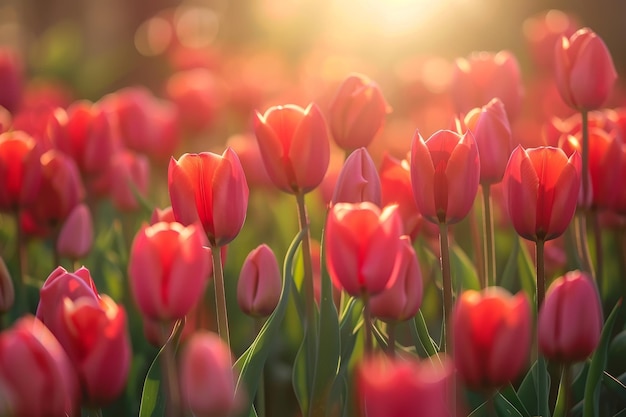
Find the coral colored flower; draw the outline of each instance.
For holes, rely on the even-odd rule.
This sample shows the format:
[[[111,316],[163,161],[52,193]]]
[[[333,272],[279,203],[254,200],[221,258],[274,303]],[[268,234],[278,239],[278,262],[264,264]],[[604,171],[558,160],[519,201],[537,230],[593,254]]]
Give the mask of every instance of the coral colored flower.
[[[329,164],[330,148],[326,124],[320,111],[316,105],[310,104],[306,109],[293,105],[271,107],[262,115],[256,111],[254,119],[254,128],[265,167],[270,178],[279,189],[288,193],[306,193],[317,187],[323,179]]]
[[[393,275],[395,276],[393,285],[377,295],[373,296],[370,300],[370,308],[373,316],[386,321],[404,321],[414,317],[421,305],[423,293],[423,282],[419,263],[410,239],[407,235],[401,237],[402,246],[396,260]]]
[[[329,111],[329,125],[335,142],[343,149],[349,151],[362,147],[367,147],[384,124],[386,115],[391,109],[384,98],[379,86],[372,80],[361,74],[352,74],[344,80],[330,104]]]
[[[361,417],[392,417],[423,416],[440,417],[456,415],[456,410],[451,409],[451,392],[453,373],[453,367],[445,359],[441,365],[435,361],[424,361],[420,362],[415,359],[391,359],[381,356],[375,356],[366,359],[357,366],[356,375],[356,396]]]
[[[509,119],[514,119],[520,111],[523,92],[519,63],[514,55],[507,51],[501,51],[495,54],[486,52],[473,53],[470,57],[457,59],[450,86],[450,91],[458,113],[466,113],[475,107],[480,107],[497,97],[503,102]]]
[[[580,271],[573,271],[566,274],[553,281],[548,290],[545,299],[539,312],[538,325],[538,342],[540,351],[548,359],[563,363],[570,363],[582,361],[591,355],[599,343],[603,320],[600,299],[595,284],[589,275]]]
[[[36,200],[40,185],[42,173],[40,161],[41,151],[37,142],[26,133],[19,131],[13,131],[0,134],[0,211],[15,211],[19,208],[30,205]]]
[[[179,223],[167,223],[163,222],[142,228],[136,235],[131,248],[129,267],[130,286],[133,296],[142,315],[152,320],[173,321],[184,317],[202,296],[212,270],[211,258],[205,235],[198,225],[183,226]]]
[[[74,208],[65,221],[60,230],[56,244],[59,255],[66,257],[72,260],[76,260],[85,257],[89,252],[93,244],[93,222],[91,214],[88,207],[84,204],[79,204]]]
[[[591,110],[600,108],[611,94],[617,75],[611,55],[602,39],[589,28],[583,28],[574,33],[570,38],[562,37],[560,42],[556,43],[555,66],[555,76],[557,86],[562,98],[570,107],[580,110]]]
[[[400,237],[402,233],[402,226],[400,217],[396,206],[389,206],[383,209],[369,202],[357,203],[359,204],[339,203],[330,209],[327,220],[324,239],[327,267],[331,278],[336,287],[344,289],[349,295],[360,296],[364,293],[374,295],[379,293],[393,284],[392,274],[396,257],[401,247]]]
[[[381,207],[381,185],[379,175],[373,161],[365,148],[359,148],[351,153],[347,158],[336,182],[331,204],[335,204],[339,202],[354,203],[369,201]]]
[[[75,372],[65,351],[46,326],[32,316],[28,315],[18,320],[8,331],[0,333],[0,411],[3,415],[37,417],[60,416],[73,416],[78,409],[80,395]],[[3,410],[3,402],[8,410]]]
[[[243,169],[236,154],[231,148],[227,148],[222,155],[206,152],[198,154],[183,154],[177,162],[173,157],[169,163],[168,182],[169,193],[175,217],[178,221],[186,225],[201,222],[212,246],[222,246],[233,240],[239,233],[243,225],[247,211],[249,191]]]
[[[490,184],[499,183],[502,179],[510,155],[514,147],[512,137],[511,130],[505,109],[500,99],[494,98],[486,105],[481,108],[477,108],[472,110],[465,116],[464,121],[465,126],[472,131],[479,152],[480,162],[480,182],[483,184]]]
[[[456,304],[452,317],[452,330],[456,369],[461,378],[470,388],[498,388],[517,378],[528,362],[530,352],[532,321],[529,301],[522,292],[513,297],[504,289],[497,287],[491,287],[479,292],[471,290],[463,292]]]
[[[274,310],[279,302],[282,286],[281,274],[276,257],[269,246],[262,244],[250,252],[246,258],[240,272],[237,288],[237,299],[239,306],[243,312],[249,315],[261,317],[269,316]]]
[[[509,216],[517,233],[524,238],[533,241],[554,239],[564,232],[574,215],[581,185],[580,170],[580,157],[578,153],[573,153],[569,160],[561,149],[549,147],[532,148],[526,150],[519,146],[513,151],[506,169],[503,181],[505,197]]]
[[[180,369],[181,392],[184,400],[194,414],[199,417],[225,417],[231,415],[236,408],[237,404],[235,393],[235,375],[232,368],[232,355],[227,345],[214,333],[204,331],[195,333],[188,342],[181,358]]]
[[[411,178],[414,198],[423,217],[434,223],[443,223],[452,224],[460,221],[468,214],[473,204],[477,192],[480,175],[480,163],[478,149],[472,133],[468,131],[463,135],[459,135],[451,131],[442,130],[435,133],[425,142],[418,132],[414,135],[411,151]]]

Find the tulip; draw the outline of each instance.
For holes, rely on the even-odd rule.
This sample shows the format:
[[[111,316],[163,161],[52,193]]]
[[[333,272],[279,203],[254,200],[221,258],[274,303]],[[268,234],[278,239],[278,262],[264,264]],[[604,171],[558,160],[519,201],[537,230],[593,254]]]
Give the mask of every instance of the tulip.
[[[26,133],[19,131],[13,131],[0,134],[0,211],[15,211],[19,208],[32,204],[36,200],[41,180],[41,166],[40,161],[41,151],[37,142]]]
[[[398,322],[407,320],[416,315],[422,301],[423,289],[423,285],[420,267],[417,257],[408,236],[401,236],[402,245],[398,254],[392,274],[395,278],[394,283],[388,288],[379,294],[374,296],[370,300],[370,304],[372,315],[382,320],[390,322]]]
[[[407,360],[397,359],[392,360],[379,356],[365,359],[358,367],[356,373],[356,394],[361,417],[391,417],[426,416],[441,417],[455,415],[450,398],[452,394],[451,390],[453,374],[453,367],[445,360],[440,364],[426,361],[420,362],[414,359]]]
[[[129,267],[130,287],[137,306],[144,317],[165,322],[178,320],[185,316],[201,297],[212,271],[206,238],[198,225],[184,226],[178,223],[161,223],[144,227],[136,235],[131,248]]]
[[[404,233],[415,239],[422,223],[422,218],[413,196],[411,181],[410,166],[407,160],[400,161],[386,154],[385,154],[379,170],[379,174],[381,183],[382,199],[382,206],[393,204],[397,204],[399,213],[402,219],[404,227]]]
[[[56,243],[58,253],[72,260],[76,260],[85,257],[89,252],[93,244],[93,222],[91,214],[88,207],[84,204],[78,204],[72,211],[61,228]]]
[[[153,225],[159,222],[165,222],[169,223],[176,222],[173,211],[171,205],[163,209],[157,208],[153,210],[150,221],[150,224]]]
[[[233,148],[239,157],[250,189],[259,189],[276,191],[275,187],[266,170],[256,138],[253,133],[248,134],[237,134],[230,137],[227,141],[227,145]]]
[[[485,106],[471,110],[465,117],[464,122],[465,126],[472,131],[479,152],[480,162],[480,184],[492,184],[499,183],[502,179],[510,155],[513,149],[513,143],[510,126],[504,106],[499,98],[494,98]]]
[[[236,153],[228,147],[221,156],[213,153],[205,152],[198,154],[185,154],[176,161],[173,157],[169,163],[168,180],[168,187],[173,210],[176,220],[186,225],[200,222],[212,246],[222,246],[233,240],[242,228],[245,219],[248,202],[249,191],[244,173]]]
[[[616,195],[612,203],[611,207],[612,211],[621,215],[626,215],[626,188],[621,187],[616,190]],[[618,176],[620,178],[626,178],[626,145],[623,144],[620,149],[620,155],[622,159],[622,163],[620,165],[620,172]]]
[[[417,131],[414,137],[411,149],[411,177],[414,197],[420,212],[425,219],[437,224],[441,223],[452,224],[460,221],[467,215],[472,207],[478,188],[480,176],[480,161],[477,147],[471,131],[466,132],[463,136],[450,131],[443,130],[435,133],[426,142]]]
[[[246,258],[240,273],[237,289],[237,300],[240,307],[243,312],[251,316],[264,317],[269,316],[274,310],[279,302],[282,286],[281,274],[277,260],[272,250],[267,245],[262,244],[250,252]]]
[[[194,334],[188,342],[181,359],[180,370],[181,389],[184,400],[194,414],[199,417],[225,417],[231,415],[236,408],[235,387],[235,376],[232,369],[232,356],[229,348],[217,335],[205,331]]]
[[[560,42],[556,42],[555,67],[555,76],[557,86],[562,98],[570,107],[582,111],[594,110],[600,108],[611,94],[617,75],[611,55],[602,39],[589,28],[583,28],[574,33],[570,38],[562,37]]]
[[[579,271],[572,271],[554,280],[547,292],[545,300],[539,312],[538,325],[538,342],[540,351],[547,359],[566,364],[583,361],[591,355],[599,343],[603,320],[600,299],[595,285],[591,277],[587,273]]]
[[[466,113],[475,107],[479,107],[497,97],[502,101],[509,119],[514,119],[520,111],[523,92],[519,64],[514,55],[507,51],[501,51],[495,54],[486,52],[473,53],[470,57],[457,59],[453,72],[450,89],[457,113]]]
[[[397,206],[389,206],[382,209],[369,202],[357,203],[359,204],[339,203],[331,208],[328,215],[324,238],[327,267],[331,278],[337,288],[343,289],[352,296],[360,296],[364,293],[371,295],[378,294],[393,284],[392,275],[395,259],[401,247],[400,237],[402,232],[402,226]]]
[[[166,87],[166,97],[176,106],[181,125],[187,131],[193,133],[198,133],[209,128],[214,122],[220,99],[217,84],[214,75],[206,69],[202,68],[197,68],[175,73],[167,80]]]
[[[2,47],[0,50],[0,83],[3,87],[0,93],[0,105],[13,113],[19,108],[23,98],[23,65],[21,56],[17,52],[17,51],[7,47]]]
[[[18,320],[12,328],[0,334],[0,412],[4,401],[9,415],[33,417],[64,416],[73,416],[78,409],[79,390],[75,374],[67,354],[51,332],[40,321],[29,315]]]
[[[145,197],[148,191],[150,172],[150,167],[149,162],[146,156],[127,150],[123,150],[115,153],[111,162],[110,174],[111,184],[110,194],[114,207],[121,211],[133,211],[138,209],[140,205],[137,199],[137,195]]]
[[[15,292],[12,280],[10,274],[2,257],[0,257],[0,320],[3,313],[8,312],[12,307],[14,303],[15,299]]]
[[[265,167],[270,178],[279,189],[285,192],[294,194],[307,193],[317,187],[323,179],[329,164],[330,148],[326,124],[320,111],[316,105],[310,104],[305,110],[295,105],[287,105],[270,108],[262,115],[256,111],[254,121],[254,128]]]
[[[375,82],[361,74],[352,74],[344,80],[330,104],[329,111],[329,124],[334,140],[343,150],[350,151],[362,147],[367,147],[384,124],[386,114],[392,110],[387,103],[379,87]]]
[[[581,163],[579,154],[575,152],[569,159],[561,149],[549,147],[532,148],[526,150],[519,146],[512,153],[504,175],[503,183],[509,216],[517,233],[524,238],[533,241],[544,241],[556,238],[564,232],[572,219],[575,211],[581,185],[580,170]]]
[[[331,204],[335,204],[340,202],[351,203],[359,203],[365,201],[369,201],[381,207],[381,185],[379,176],[373,161],[365,148],[359,148],[350,154],[346,160],[337,180]]]
[[[480,292],[470,290],[463,292],[456,304],[452,318],[452,329],[456,368],[460,377],[470,388],[481,389],[498,388],[516,379],[524,368],[529,358],[532,326],[530,304],[523,292],[513,296],[500,287],[490,287]]]

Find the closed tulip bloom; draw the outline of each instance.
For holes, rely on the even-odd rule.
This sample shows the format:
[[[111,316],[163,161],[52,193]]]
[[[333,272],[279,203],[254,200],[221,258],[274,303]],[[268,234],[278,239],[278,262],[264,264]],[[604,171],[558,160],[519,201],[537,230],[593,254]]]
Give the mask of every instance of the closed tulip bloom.
[[[364,293],[371,295],[377,294],[393,284],[392,274],[396,257],[401,247],[400,237],[402,233],[402,226],[397,206],[389,206],[383,209],[369,202],[357,203],[359,204],[341,203],[337,204],[330,209],[327,220],[324,239],[327,267],[331,278],[336,287],[344,290],[352,296],[360,296]]]
[[[506,166],[513,148],[514,148],[510,126],[504,106],[499,98],[494,98],[486,105],[481,108],[474,109],[465,116],[464,123],[472,132],[478,148],[480,160],[480,184],[493,184],[498,183],[502,180]]]
[[[129,267],[130,286],[137,306],[144,316],[153,320],[172,321],[184,317],[197,302],[202,295],[212,270],[212,265],[205,235],[197,225],[184,226],[178,223],[168,223],[162,222],[151,226],[143,227],[136,235],[131,248]]]
[[[231,148],[227,148],[222,155],[206,152],[198,154],[183,154],[177,162],[173,157],[169,163],[168,180],[168,187],[174,215],[178,222],[187,225],[200,222],[212,246],[222,246],[233,240],[239,233],[245,220],[248,203],[249,191],[243,169],[236,154]]]
[[[359,148],[350,154],[346,160],[336,182],[331,204],[335,204],[340,202],[351,203],[357,203],[365,201],[369,201],[381,207],[381,185],[379,175],[375,165],[371,157],[365,148]]]
[[[471,290],[463,292],[456,304],[452,318],[452,329],[456,368],[460,377],[470,388],[479,389],[498,388],[516,379],[527,364],[529,358],[532,328],[530,304],[523,292],[513,296],[500,287],[490,287],[480,292]]]
[[[570,363],[582,361],[589,357],[598,345],[603,324],[601,305],[597,289],[591,277],[583,271],[573,271],[566,274],[553,281],[549,288],[539,313],[538,324],[538,342],[540,351],[548,359],[563,363]]]
[[[89,252],[93,244],[93,222],[91,214],[88,207],[84,204],[78,204],[72,211],[65,221],[61,228],[56,242],[57,250],[59,254],[72,260],[76,260],[85,257]]]
[[[7,331],[0,333],[0,408],[4,400],[9,415],[23,417],[72,416],[78,410],[79,394],[78,384],[74,370],[66,353],[54,336],[40,321],[29,315],[20,319]]]
[[[573,153],[569,159],[561,149],[550,147],[535,148],[525,150],[519,145],[513,152],[508,163],[503,180],[504,192],[509,216],[517,233],[524,238],[533,241],[554,239],[564,232],[574,215],[581,185],[580,170],[580,157],[577,152]]]
[[[205,331],[195,333],[188,342],[181,358],[180,369],[181,392],[184,400],[196,417],[226,417],[231,415],[236,408],[235,387],[235,377],[232,367],[232,355],[227,345],[215,334]]]
[[[237,299],[239,306],[243,312],[251,316],[264,317],[269,316],[274,310],[279,302],[282,286],[281,274],[276,257],[268,245],[262,244],[250,252],[245,260],[240,273],[237,289]]]
[[[621,148],[623,143],[616,136],[599,129],[593,129],[589,131],[589,170],[591,185],[592,203],[594,207],[606,209],[613,205],[613,201],[616,197],[616,191],[622,187],[623,179],[620,175],[622,164],[626,163],[622,158]]]
[[[555,67],[555,74],[556,84],[563,100],[572,108],[586,111],[600,108],[611,94],[617,75],[610,52],[601,38],[589,28],[583,28],[574,33],[570,38],[562,37],[560,42],[556,42]]]
[[[13,306],[15,298],[15,294],[13,282],[10,275],[5,263],[1,256],[0,258],[0,315],[9,311]]]
[[[340,147],[348,152],[361,147],[367,147],[384,124],[386,115],[392,111],[385,99],[379,86],[366,76],[359,74],[351,74],[343,81],[330,104],[329,111],[329,124],[333,138]]]
[[[19,108],[23,98],[24,74],[22,58],[17,51],[7,47],[2,47],[0,50],[0,84],[4,87],[0,93],[0,105],[14,114]]]
[[[330,147],[326,123],[318,107],[314,104],[310,104],[306,109],[293,105],[271,107],[262,115],[256,111],[254,119],[254,128],[262,158],[269,177],[280,190],[291,194],[307,193],[316,188],[322,181],[328,167],[330,156]]]
[[[0,134],[0,211],[14,211],[21,207],[29,206],[36,200],[41,180],[40,147],[36,141],[26,133],[19,131],[12,131]]]
[[[442,130],[435,133],[426,141],[416,131],[411,148],[411,176],[414,198],[423,217],[436,224],[443,223],[451,224],[459,222],[467,215],[472,207],[478,188],[480,176],[480,163],[478,149],[472,133],[468,130],[463,136],[450,131]]]
[[[385,321],[392,322],[398,322],[407,320],[415,316],[421,305],[423,293],[423,282],[419,263],[410,239],[405,235],[400,238],[402,245],[396,260],[393,274],[395,278],[393,284],[388,288],[379,294],[374,296],[370,300],[370,308],[373,316]]]

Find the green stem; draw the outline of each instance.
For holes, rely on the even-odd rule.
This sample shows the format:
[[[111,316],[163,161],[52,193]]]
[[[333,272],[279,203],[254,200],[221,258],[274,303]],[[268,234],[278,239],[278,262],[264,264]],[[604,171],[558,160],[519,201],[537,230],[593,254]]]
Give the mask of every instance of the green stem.
[[[485,268],[485,260],[484,245],[481,241],[481,234],[478,229],[479,229],[477,219],[474,214],[474,207],[469,217],[469,226],[472,246],[474,253],[474,262],[476,266],[476,270],[480,281],[481,288],[485,288],[487,284],[487,277]]]
[[[498,392],[490,392],[487,396],[487,408],[486,412],[487,416],[497,417],[498,416],[496,411],[495,402],[495,396]]]
[[[396,323],[392,322],[388,322],[390,323],[387,323],[387,331],[388,339],[387,352],[388,356],[392,358],[395,357],[395,352],[396,330]]]
[[[175,352],[176,346],[174,340],[168,340],[170,335],[170,327],[165,323],[161,323],[161,335],[166,344],[165,345],[161,356],[162,360],[163,378],[164,383],[163,386],[167,400],[167,417],[177,417],[181,416],[181,403],[179,382],[175,359]]]
[[[366,356],[370,356],[373,352],[372,333],[372,325],[370,304],[369,295],[364,291],[362,294],[362,298],[364,306],[363,312],[364,320],[365,339],[364,344],[364,351]]]
[[[536,306],[538,312],[545,297],[545,270],[544,253],[544,249],[545,241],[540,239],[536,243],[536,279],[537,287]]]
[[[566,417],[569,415],[571,400],[571,386],[570,381],[571,367],[567,364],[563,364],[561,378],[556,403],[554,417]]]
[[[302,240],[302,252],[304,272],[304,280],[303,284],[304,288],[305,308],[305,319],[308,324],[313,325],[314,321],[314,291],[311,254],[310,247],[310,238],[308,217],[305,202],[304,193],[300,192],[295,194],[297,203],[299,224],[300,230],[306,230],[305,234]]]
[[[494,228],[492,212],[492,204],[490,194],[490,184],[482,184],[483,206],[483,220],[484,242],[484,256],[485,272],[483,280],[483,288],[496,285],[496,262],[495,255],[494,232]]]
[[[452,346],[448,346],[448,340],[449,333],[447,330],[447,321],[450,318],[453,304],[452,289],[452,284],[450,266],[450,260],[448,236],[448,225],[444,222],[439,222],[440,241],[441,265],[443,288],[443,303],[444,307],[443,312],[443,336],[441,342],[441,352],[450,352]]]
[[[218,332],[220,336],[230,349],[230,340],[228,322],[225,290],[223,269],[221,257],[221,251],[219,246],[212,246],[211,248],[213,263],[214,281],[215,289],[216,309]]]
[[[591,212],[594,236],[596,257],[595,272],[596,280],[598,287],[599,293],[602,295],[601,288],[603,281],[604,258],[603,253],[602,230],[600,224],[599,211],[596,209]]]
[[[576,238],[578,252],[582,262],[582,269],[595,277],[595,273],[594,273],[588,246],[586,219],[586,209],[583,208],[577,212],[574,220],[577,239]]]
[[[255,407],[258,417],[265,417],[266,413],[265,383],[265,374],[264,369],[261,373],[256,395],[256,407]],[[264,320],[258,317],[255,321],[255,331],[258,336],[264,324]]]
[[[588,167],[589,163],[589,143],[588,120],[588,113],[585,109],[581,111],[582,124],[581,128],[582,134],[582,179],[582,185],[583,205],[585,209],[590,199],[589,191],[589,171]]]

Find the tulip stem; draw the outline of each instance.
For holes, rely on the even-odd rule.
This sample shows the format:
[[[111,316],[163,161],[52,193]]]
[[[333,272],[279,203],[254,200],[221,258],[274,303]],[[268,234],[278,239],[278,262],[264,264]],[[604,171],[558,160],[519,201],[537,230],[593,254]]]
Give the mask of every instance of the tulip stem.
[[[571,391],[570,378],[571,370],[569,365],[563,364],[561,378],[556,402],[555,411],[555,416],[557,410],[560,410],[560,416],[565,417],[569,416],[571,397]]]
[[[261,373],[256,395],[256,405],[255,409],[258,417],[265,417],[266,413],[265,385],[265,373],[264,368]],[[255,331],[257,336],[260,332],[264,324],[264,320],[258,317],[255,321]]]
[[[591,192],[589,188],[589,142],[588,113],[586,110],[582,110],[581,113],[582,153],[582,173],[581,177],[582,185],[582,205],[581,212],[577,213],[575,221],[576,222],[579,250],[583,264],[582,269],[595,277],[588,246],[587,231],[587,220],[588,204],[590,204],[592,199]]]
[[[181,405],[180,390],[176,366],[175,357],[176,342],[170,338],[171,333],[170,328],[166,323],[161,323],[161,337],[165,344],[163,348],[162,357],[162,379],[166,396],[168,400],[167,417],[179,417],[181,414]],[[174,329],[177,328],[175,324]]]
[[[304,195],[303,191],[295,193],[298,210],[298,215],[300,230],[306,230],[303,238],[301,247],[302,253],[304,272],[304,280],[303,284],[304,288],[305,308],[305,318],[307,322],[304,324],[314,326],[314,289],[313,282],[312,263],[310,247],[310,241],[309,224]]]
[[[444,222],[439,222],[440,242],[441,264],[443,287],[443,302],[444,306],[443,313],[443,333],[441,343],[441,351],[446,352],[450,347],[447,340],[448,334],[446,325],[451,313],[453,304],[452,293],[452,284],[450,268],[450,260],[448,236],[448,225]]]
[[[18,316],[21,316],[23,312],[27,312],[29,310],[25,284],[26,280],[27,262],[27,254],[25,238],[20,222],[20,214],[19,210],[16,210],[15,214],[17,253],[18,257],[17,270],[17,276],[14,280],[16,303],[16,311],[18,312]]]
[[[373,351],[372,336],[372,323],[371,316],[370,301],[369,296],[366,291],[362,291],[362,298],[364,306],[363,311],[365,336],[364,345],[364,351],[366,356],[370,356]]]
[[[545,241],[542,239],[538,239],[536,243],[536,273],[537,292],[536,303],[537,311],[539,311],[545,297],[545,272],[544,253],[544,249]]]
[[[601,295],[601,286],[603,282],[603,267],[604,259],[603,254],[602,231],[600,225],[599,211],[596,209],[591,212],[595,245],[596,259],[596,266],[595,271],[596,281]]]
[[[490,184],[482,184],[483,198],[483,220],[484,242],[484,272],[485,272],[482,285],[483,288],[496,285],[496,264],[495,255],[494,232],[494,228],[492,212],[492,205],[490,193]]]
[[[582,195],[583,207],[587,208],[586,207],[590,200],[589,189],[589,171],[588,167],[589,163],[589,145],[588,122],[588,113],[586,110],[582,110],[581,113],[582,124],[581,128],[582,132],[582,178]]]
[[[221,251],[219,246],[212,246],[211,250],[213,262],[213,267],[215,291],[216,307],[218,329],[218,333],[230,350],[230,342],[228,322],[225,290],[223,269],[221,257]]]

